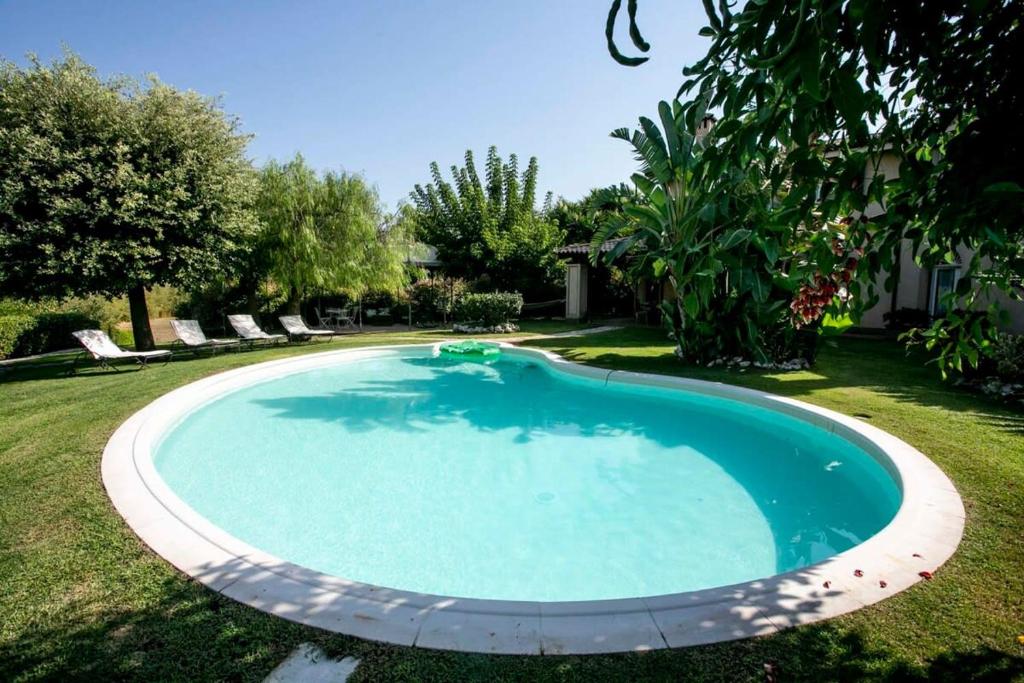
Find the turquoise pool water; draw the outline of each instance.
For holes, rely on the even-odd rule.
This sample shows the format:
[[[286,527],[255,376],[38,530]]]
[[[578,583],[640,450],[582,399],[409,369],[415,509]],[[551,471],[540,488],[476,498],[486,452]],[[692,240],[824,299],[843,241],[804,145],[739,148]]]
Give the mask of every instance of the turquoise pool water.
[[[226,395],[191,412],[162,439],[153,458],[158,473],[182,500],[226,532],[268,553],[321,572],[398,589],[463,597],[548,601],[623,598],[681,592],[751,580],[806,566],[860,543],[885,526],[900,506],[900,492],[894,480],[873,458],[849,442],[795,418],[747,404],[674,390],[623,385],[568,377],[533,361],[506,356],[491,365],[430,357],[421,351],[353,361],[263,382]]]

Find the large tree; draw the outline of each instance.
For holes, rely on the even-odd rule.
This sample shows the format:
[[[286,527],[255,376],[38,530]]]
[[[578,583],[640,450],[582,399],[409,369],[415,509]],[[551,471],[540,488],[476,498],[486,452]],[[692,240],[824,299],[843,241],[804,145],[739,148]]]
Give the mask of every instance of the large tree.
[[[313,291],[342,292],[357,298],[369,291],[398,291],[405,283],[404,256],[407,239],[397,222],[388,220],[383,212],[376,191],[359,175],[329,172],[321,175],[309,166],[300,155],[284,164],[270,162],[260,172],[258,208],[262,228],[253,251],[253,273],[269,278],[286,291],[288,312],[297,314],[304,298]]]
[[[25,298],[98,294],[113,297],[128,295],[136,347],[153,349],[145,291],[155,285],[193,286],[213,276],[235,255],[256,225],[250,207],[255,180],[245,153],[248,137],[240,133],[237,120],[226,115],[214,100],[172,88],[152,78],[144,86],[125,78],[101,79],[92,68],[71,54],[47,66],[32,56],[24,69],[9,61],[0,62],[0,264],[0,293]]]
[[[988,296],[995,288],[1019,299],[1024,249],[1024,128],[1018,124],[1024,98],[1024,74],[1011,66],[1023,43],[1024,2],[1017,0],[979,0],[967,3],[938,0],[752,0],[741,5],[703,0],[708,23],[698,33],[711,39],[707,55],[684,69],[684,114],[690,131],[712,110],[720,117],[713,133],[718,151],[705,159],[712,173],[727,175],[761,162],[775,191],[788,186],[786,197],[764,217],[770,226],[792,233],[807,227],[803,255],[814,267],[806,270],[806,304],[823,296],[817,285],[848,263],[852,249],[866,250],[851,288],[854,315],[878,300],[874,285],[880,272],[894,273],[904,248],[925,268],[952,261],[963,247],[973,254],[960,285],[946,300],[947,315],[924,334],[945,369],[977,361],[1002,314]],[[613,39],[621,0],[613,0],[606,31],[611,56],[625,65],[638,66],[647,58],[624,56]],[[901,157],[899,179],[878,177],[873,171],[882,151]],[[637,0],[628,1],[629,37],[640,52],[650,50],[637,25]],[[883,203],[886,212],[870,219],[863,212],[871,201]],[[979,307],[980,316],[959,311]],[[821,198],[822,182],[831,190]]]
[[[561,232],[535,207],[538,167],[537,158],[531,158],[526,170],[520,174],[516,154],[503,161],[493,145],[488,151],[485,175],[482,180],[477,172],[472,151],[466,151],[464,167],[451,166],[454,185],[444,179],[437,164],[431,163],[432,184],[416,185],[411,195],[418,212],[417,223],[423,240],[437,248],[439,258],[450,275],[474,279],[486,278],[491,288],[521,291],[528,299],[547,295],[557,290],[560,267],[553,250],[561,244]]]

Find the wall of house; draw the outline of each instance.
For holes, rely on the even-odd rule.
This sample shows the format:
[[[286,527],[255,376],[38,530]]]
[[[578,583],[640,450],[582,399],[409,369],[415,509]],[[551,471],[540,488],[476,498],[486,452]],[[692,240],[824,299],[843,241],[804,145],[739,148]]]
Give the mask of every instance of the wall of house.
[[[879,301],[862,315],[861,326],[871,328],[882,328],[886,326],[885,315],[892,310],[909,309],[928,310],[930,305],[932,270],[919,267],[913,258],[911,241],[905,239],[901,248],[899,281],[894,302],[892,291],[886,291],[885,283],[889,276],[888,272],[881,272],[876,279],[876,290],[879,295]],[[865,168],[865,188],[869,187],[877,170],[878,175],[888,178],[895,178],[899,176],[900,157],[885,151],[874,165],[870,164]],[[1013,300],[1003,292],[997,292],[991,297],[1010,313],[1009,331],[1024,333],[1024,302]],[[866,208],[865,214],[871,217],[884,213],[884,207],[875,201]],[[974,255],[972,250],[961,248],[958,253],[960,263],[967,264]]]
[[[879,299],[875,306],[865,311],[860,324],[864,327],[873,328],[882,328],[886,326],[885,315],[891,310],[904,308],[913,309],[927,309],[930,284],[930,272],[923,271],[914,261],[912,254],[912,246],[910,240],[904,240],[901,248],[899,281],[896,290],[895,307],[893,300],[893,291],[886,291],[885,284],[890,276],[889,271],[883,271],[877,276],[875,284]]]
[[[892,292],[884,290],[885,281],[890,275],[886,272],[880,273],[875,282],[880,298],[877,304],[865,312],[860,323],[862,327],[873,328],[882,328],[886,326],[885,315],[891,310],[908,309],[929,310],[932,291],[932,270],[919,267],[913,258],[911,241],[904,240],[901,250],[899,286],[896,291],[895,307]],[[982,297],[981,306],[994,301],[1009,313],[1010,320],[1005,329],[1017,333],[1024,333],[1024,302],[1011,299],[1006,293],[997,290],[989,297]],[[974,251],[961,247],[958,251],[958,263],[968,264],[974,255]]]

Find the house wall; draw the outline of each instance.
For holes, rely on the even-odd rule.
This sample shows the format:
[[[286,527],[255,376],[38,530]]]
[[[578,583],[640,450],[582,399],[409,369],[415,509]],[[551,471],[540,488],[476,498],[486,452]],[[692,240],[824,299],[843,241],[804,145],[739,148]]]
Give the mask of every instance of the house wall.
[[[864,312],[860,325],[869,328],[882,328],[886,326],[885,316],[889,311],[904,308],[911,309],[928,310],[930,303],[932,275],[932,270],[922,268],[913,260],[911,240],[904,240],[901,247],[899,281],[894,302],[892,291],[886,291],[885,284],[890,274],[886,271],[880,272],[875,281],[879,299],[875,306]],[[885,151],[878,160],[876,165],[868,165],[865,169],[865,188],[869,188],[877,167],[877,173],[886,178],[895,178],[899,176],[900,157]],[[1024,333],[1024,302],[1015,301],[999,290],[987,301],[994,300],[1010,313],[1009,331]],[[884,213],[884,206],[874,201],[865,210],[866,215],[873,217]],[[961,248],[958,253],[960,263],[968,264],[974,254],[972,250]]]

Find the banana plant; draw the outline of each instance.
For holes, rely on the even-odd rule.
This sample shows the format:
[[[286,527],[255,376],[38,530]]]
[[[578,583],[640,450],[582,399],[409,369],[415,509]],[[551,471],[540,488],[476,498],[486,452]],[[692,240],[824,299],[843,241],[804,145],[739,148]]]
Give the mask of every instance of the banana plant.
[[[631,143],[641,169],[631,177],[639,198],[625,204],[622,214],[606,221],[594,235],[590,257],[595,262],[602,257],[601,245],[610,240],[619,240],[603,256],[610,263],[629,253],[634,276],[649,276],[669,284],[661,307],[664,320],[677,344],[677,356],[701,363],[727,354],[766,362],[791,352],[787,341],[796,337],[788,310],[798,263],[790,252],[791,238],[775,231],[763,218],[774,200],[764,165],[754,163],[741,172],[719,160],[714,132],[698,137],[679,103],[660,102],[658,111],[660,125],[642,116],[637,130],[617,129],[610,136]]]

